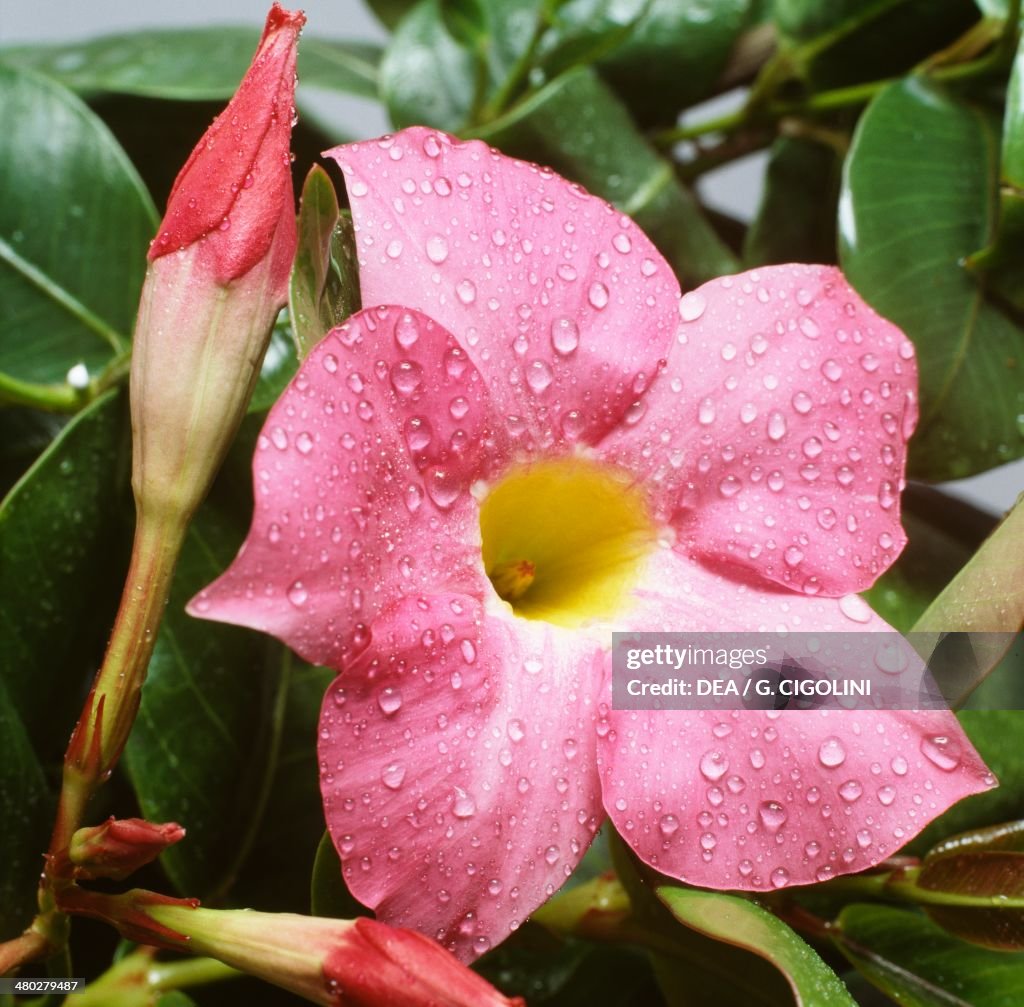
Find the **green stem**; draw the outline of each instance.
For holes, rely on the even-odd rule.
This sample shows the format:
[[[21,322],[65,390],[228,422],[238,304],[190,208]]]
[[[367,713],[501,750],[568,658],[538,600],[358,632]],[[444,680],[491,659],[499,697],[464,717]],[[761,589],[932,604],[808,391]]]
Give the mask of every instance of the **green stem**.
[[[74,413],[79,411],[107,390],[127,378],[130,366],[130,351],[126,350],[114,357],[106,366],[103,371],[84,388],[77,388],[69,384],[48,384],[23,381],[9,374],[0,372],[0,405],[24,406],[54,413]]]
[[[473,120],[476,125],[487,123],[498,117],[505,109],[528,76],[532,68],[538,47],[551,22],[552,10],[555,4],[550,0],[546,0],[539,9],[531,38],[496,93],[479,111]]]
[[[87,804],[95,791],[110,775],[124,747],[136,715],[143,684],[170,589],[174,569],[188,523],[183,515],[151,514],[140,507],[130,566],[116,620],[105,657],[66,752],[61,792],[43,886],[67,884],[70,874],[66,851],[74,832],[80,827]],[[53,908],[42,898],[41,910]]]

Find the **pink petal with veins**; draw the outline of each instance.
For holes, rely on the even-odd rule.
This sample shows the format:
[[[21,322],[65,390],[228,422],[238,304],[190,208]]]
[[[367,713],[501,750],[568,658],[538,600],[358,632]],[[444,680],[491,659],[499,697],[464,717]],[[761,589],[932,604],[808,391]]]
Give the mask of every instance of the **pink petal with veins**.
[[[447,330],[417,312],[395,307],[363,310],[319,343],[267,417],[254,458],[255,513],[249,534],[232,566],[189,605],[194,615],[256,628],[281,638],[307,660],[340,668],[343,656],[359,643],[378,614],[408,594],[449,589],[477,593],[490,589],[480,563],[480,533],[476,507],[467,494],[470,483],[507,458],[507,443],[492,421],[487,393],[479,374]]]
[[[333,682],[324,701],[319,749],[327,824],[340,853],[349,890],[389,924],[417,928],[468,961],[500,941],[563,884],[584,853],[602,819],[595,753],[596,683],[602,681],[606,657],[600,646],[580,635],[542,623],[486,614],[476,600],[458,594],[406,598],[376,621],[370,646]]]
[[[712,281],[684,296],[679,308],[683,319],[667,367],[641,402],[647,408],[636,426],[619,428],[599,447],[603,456],[634,472],[650,489],[660,516],[677,526],[690,554],[709,563],[749,569],[769,580],[809,594],[836,596],[868,588],[901,552],[906,539],[898,518],[907,442],[916,421],[917,372],[912,345],[896,327],[869,309],[834,267],[786,264]]]
[[[418,126],[386,139],[344,146],[328,152],[342,166],[355,222],[363,304],[402,303],[423,311],[454,332],[486,378],[494,401],[522,446],[545,449],[562,440],[596,440],[618,423],[652,378],[667,351],[677,322],[678,284],[662,256],[629,218],[548,170],[500,155],[479,141],[464,142]]]

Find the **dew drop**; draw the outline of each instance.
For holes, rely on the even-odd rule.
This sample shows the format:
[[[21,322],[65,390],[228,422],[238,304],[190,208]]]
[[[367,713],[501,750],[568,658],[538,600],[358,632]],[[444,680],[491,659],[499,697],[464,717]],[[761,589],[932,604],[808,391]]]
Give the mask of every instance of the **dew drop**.
[[[308,599],[308,592],[300,580],[295,580],[289,587],[287,591],[287,596],[290,603],[296,607],[301,607],[305,605]]]
[[[786,821],[788,816],[783,806],[778,801],[764,801],[759,805],[758,812],[762,823],[767,831],[773,834],[779,831]]]
[[[716,750],[709,750],[700,758],[699,768],[701,773],[707,780],[714,782],[721,778],[728,769],[729,763],[723,752]]]
[[[925,736],[920,743],[920,748],[925,757],[943,771],[950,772],[956,769],[961,763],[961,746],[954,738],[944,735]]]
[[[454,797],[452,805],[452,812],[455,817],[461,819],[467,819],[473,816],[476,811],[475,800],[463,789],[457,786],[453,788]]]
[[[824,767],[832,768],[840,765],[846,760],[846,751],[841,741],[838,737],[832,736],[825,739],[819,747],[818,756],[820,762]]]
[[[405,766],[398,762],[387,765],[383,770],[381,776],[381,782],[387,787],[392,790],[398,790],[404,781],[406,773]]]
[[[555,351],[562,356],[568,356],[576,350],[579,344],[579,328],[571,318],[563,317],[555,319],[551,326],[551,342]]]
[[[378,705],[382,712],[387,716],[392,716],[402,707],[402,696],[400,690],[392,686],[385,686],[378,694],[377,699]]]
[[[434,235],[427,239],[425,250],[428,258],[433,264],[441,264],[448,258],[449,251],[447,240],[442,235]]]
[[[592,307],[596,309],[601,310],[605,308],[609,301],[609,292],[607,287],[600,281],[596,281],[590,285],[588,292],[588,300]]]
[[[683,321],[688,322],[692,322],[698,319],[704,314],[707,306],[705,296],[696,291],[691,291],[683,295],[679,303],[679,314]]]

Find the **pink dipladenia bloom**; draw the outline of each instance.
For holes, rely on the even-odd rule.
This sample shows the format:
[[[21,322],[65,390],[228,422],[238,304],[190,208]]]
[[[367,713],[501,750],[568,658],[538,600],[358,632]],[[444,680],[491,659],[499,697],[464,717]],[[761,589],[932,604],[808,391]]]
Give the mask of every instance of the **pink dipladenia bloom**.
[[[955,801],[994,782],[950,712],[636,712],[610,709],[610,631],[876,630],[889,628],[857,596],[892,562],[906,541],[898,517],[906,447],[916,419],[914,350],[898,329],[871,311],[833,267],[789,265],[716,280],[683,296],[666,261],[627,217],[552,173],[429,130],[409,129],[391,138],[338,148],[356,226],[363,304],[371,305],[319,343],[268,418],[254,461],[256,512],[248,540],[231,568],[192,604],[193,613],[271,631],[308,659],[341,669],[322,707],[320,754],[326,816],[352,892],[390,923],[418,928],[468,959],[499,941],[564,882],[607,815],[639,856],[666,874],[709,887],[758,889],[809,882],[875,865]]]

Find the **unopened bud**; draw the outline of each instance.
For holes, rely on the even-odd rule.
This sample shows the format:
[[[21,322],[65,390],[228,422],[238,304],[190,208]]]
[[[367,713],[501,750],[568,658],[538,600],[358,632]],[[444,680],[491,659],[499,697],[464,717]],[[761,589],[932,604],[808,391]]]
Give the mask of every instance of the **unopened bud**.
[[[112,817],[101,825],[79,829],[72,838],[67,855],[74,868],[75,877],[83,879],[105,878],[121,881],[138,869],[152,861],[166,849],[183,839],[186,831],[176,823],[156,824],[140,819],[118,820]]]

